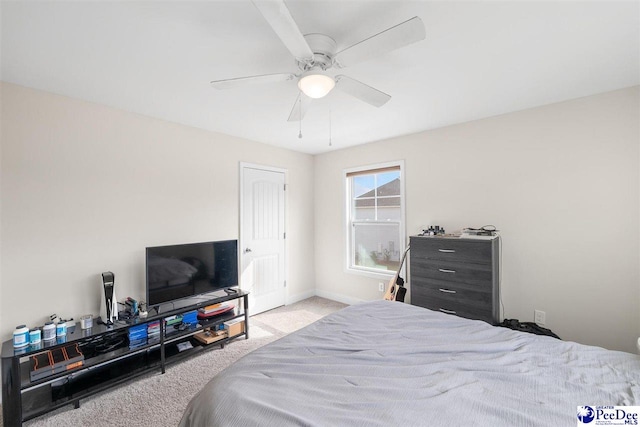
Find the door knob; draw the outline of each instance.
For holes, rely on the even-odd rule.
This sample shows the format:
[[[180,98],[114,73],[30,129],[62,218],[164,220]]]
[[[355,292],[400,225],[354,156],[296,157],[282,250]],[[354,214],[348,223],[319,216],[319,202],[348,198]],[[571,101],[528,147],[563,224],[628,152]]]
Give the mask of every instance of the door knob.
[[[253,251],[249,248],[246,248],[244,251],[244,253],[248,253]]]

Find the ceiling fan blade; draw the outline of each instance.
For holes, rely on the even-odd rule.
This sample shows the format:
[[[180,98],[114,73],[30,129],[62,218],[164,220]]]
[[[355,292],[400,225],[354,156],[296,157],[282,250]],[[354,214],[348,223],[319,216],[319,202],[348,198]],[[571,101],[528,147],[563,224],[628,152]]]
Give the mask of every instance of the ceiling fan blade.
[[[276,74],[272,74],[252,76],[228,79],[212,81],[210,82],[213,87],[217,89],[230,89],[254,84],[271,83],[275,83],[294,79],[296,76],[290,73],[278,73]]]
[[[422,20],[417,16],[372,36],[344,49],[336,54],[337,64],[340,68],[352,65],[356,63],[408,45],[424,39],[426,36],[425,28]]]
[[[336,88],[367,103],[376,107],[380,107],[390,100],[391,96],[367,85],[359,81],[343,75],[339,75],[335,77],[336,83],[335,88]]]
[[[313,99],[305,95],[301,92],[299,92],[293,107],[290,113],[288,120],[290,122],[295,121],[299,121],[304,118],[306,112],[311,104]]]
[[[296,24],[283,0],[252,0],[252,2],[295,58],[303,62],[313,59],[313,53],[303,35]]]

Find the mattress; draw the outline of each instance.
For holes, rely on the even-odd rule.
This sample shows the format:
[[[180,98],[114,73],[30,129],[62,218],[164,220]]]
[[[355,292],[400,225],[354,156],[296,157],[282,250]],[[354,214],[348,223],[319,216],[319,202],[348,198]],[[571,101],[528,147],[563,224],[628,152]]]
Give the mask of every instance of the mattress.
[[[465,319],[398,302],[376,301],[350,306],[245,356],[216,376],[190,401],[179,426],[397,426],[545,426],[576,425],[576,407],[586,405],[640,405],[640,356],[492,326],[482,321]]]

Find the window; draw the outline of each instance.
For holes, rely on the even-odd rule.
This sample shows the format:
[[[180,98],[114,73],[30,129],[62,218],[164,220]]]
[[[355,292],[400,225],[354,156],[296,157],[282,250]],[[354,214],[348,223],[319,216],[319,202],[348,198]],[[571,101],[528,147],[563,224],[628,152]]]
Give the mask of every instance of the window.
[[[404,248],[404,213],[402,171],[402,163],[379,165],[345,171],[347,194],[347,230],[348,254],[347,265],[348,269],[364,272],[389,274],[397,272]]]

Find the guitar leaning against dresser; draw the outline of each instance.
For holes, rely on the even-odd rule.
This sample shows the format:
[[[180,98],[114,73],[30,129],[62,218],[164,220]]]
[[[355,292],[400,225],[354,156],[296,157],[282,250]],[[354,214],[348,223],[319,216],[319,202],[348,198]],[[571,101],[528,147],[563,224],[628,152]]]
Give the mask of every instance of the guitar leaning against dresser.
[[[400,275],[406,256],[410,249],[410,245],[408,245],[404,252],[397,271],[396,273],[389,283],[388,289],[383,298],[383,300],[404,302],[404,300],[406,293],[406,289],[404,286],[404,279]]]

